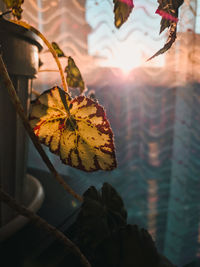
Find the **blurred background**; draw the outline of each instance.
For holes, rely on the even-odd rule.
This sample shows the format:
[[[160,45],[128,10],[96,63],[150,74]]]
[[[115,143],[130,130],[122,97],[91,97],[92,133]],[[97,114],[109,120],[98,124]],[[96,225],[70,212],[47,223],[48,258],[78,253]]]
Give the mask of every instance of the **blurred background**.
[[[25,0],[23,18],[36,27],[46,36],[48,40],[57,42],[66,54],[72,56],[80,70],[88,88],[86,95],[93,89],[100,104],[104,106],[115,135],[118,168],[111,172],[104,172],[86,173],[61,164],[59,158],[47,151],[49,156],[56,168],[61,174],[70,176],[82,193],[92,184],[99,189],[104,181],[111,183],[121,195],[128,211],[128,221],[132,224],[136,223],[145,228],[151,233],[160,252],[164,254],[175,264],[182,266],[194,261],[200,257],[200,108],[200,0],[188,0],[181,6],[177,39],[170,51],[148,62],[145,61],[164,45],[167,37],[167,31],[159,35],[161,17],[155,13],[158,6],[156,1],[135,0],[133,11],[128,20],[119,30],[114,27],[113,0]],[[41,54],[42,65],[38,76],[33,85],[34,89],[41,92],[56,85],[61,85],[60,77],[53,59],[45,46]],[[37,152],[30,142],[29,153],[29,167],[46,170]],[[61,58],[63,69],[67,64],[67,58]],[[75,208],[79,204],[72,200],[71,205]]]

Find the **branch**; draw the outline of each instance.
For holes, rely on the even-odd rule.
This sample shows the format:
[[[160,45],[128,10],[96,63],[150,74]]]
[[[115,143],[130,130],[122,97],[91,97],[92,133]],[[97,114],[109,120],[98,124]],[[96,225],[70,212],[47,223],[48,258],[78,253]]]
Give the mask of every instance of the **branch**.
[[[57,172],[53,165],[46,154],[41,145],[38,139],[32,130],[27,117],[24,112],[22,105],[17,95],[14,87],[9,77],[7,70],[5,66],[1,54],[0,57],[0,75],[5,86],[5,87],[8,91],[11,100],[16,110],[22,121],[25,128],[29,135],[35,147],[50,171],[54,176],[57,181],[61,184],[66,191],[78,200],[82,202],[83,201],[82,197],[75,192],[64,180]]]
[[[26,217],[32,221],[33,223],[53,236],[58,240],[65,245],[66,248],[70,250],[77,256],[84,266],[88,267],[92,267],[88,261],[85,256],[84,256],[76,245],[61,232],[39,216],[26,208],[26,207],[20,204],[19,203],[0,188],[0,200],[4,202],[11,208],[16,211],[20,214]]]

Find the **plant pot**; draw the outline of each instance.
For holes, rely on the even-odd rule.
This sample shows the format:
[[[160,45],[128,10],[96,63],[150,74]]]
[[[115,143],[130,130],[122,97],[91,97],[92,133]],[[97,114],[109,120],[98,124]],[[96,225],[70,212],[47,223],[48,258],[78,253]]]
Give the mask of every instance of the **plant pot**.
[[[1,80],[0,81],[0,160],[0,183],[3,189],[20,202],[23,202],[24,191],[26,187],[27,153],[28,143],[27,135],[20,119],[16,113],[13,105],[10,100],[8,93]],[[35,76],[37,72],[39,59],[38,55],[42,47],[37,36],[28,30],[20,26],[14,24],[1,18],[0,21],[0,51],[14,86],[23,106],[25,112],[28,113],[30,104],[30,98],[32,86],[32,80]],[[0,225],[1,227],[9,222],[16,214],[4,204],[1,203],[0,208]]]

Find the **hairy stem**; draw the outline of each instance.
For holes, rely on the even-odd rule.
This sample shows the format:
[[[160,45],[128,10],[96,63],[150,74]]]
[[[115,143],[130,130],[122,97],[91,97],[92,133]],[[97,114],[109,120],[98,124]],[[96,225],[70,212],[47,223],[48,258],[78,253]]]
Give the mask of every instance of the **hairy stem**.
[[[26,130],[30,137],[33,143],[43,160],[49,169],[56,179],[63,187],[67,192],[80,201],[82,201],[83,200],[81,196],[74,191],[64,180],[57,172],[53,165],[46,154],[41,145],[38,139],[32,130],[28,120],[27,116],[26,116],[21,103],[17,95],[14,87],[11,81],[1,55],[0,56],[0,75],[5,86],[5,87],[8,91],[11,100],[15,107],[16,111],[20,117]]]
[[[48,48],[50,52],[51,52],[57,64],[60,74],[63,86],[64,91],[67,92],[68,92],[68,87],[65,79],[63,70],[61,64],[59,60],[56,52],[49,41],[46,39],[44,35],[35,28],[27,23],[23,21],[19,21],[11,20],[11,22],[12,22],[19,25],[23,26],[25,28],[30,30],[40,37],[44,42]]]
[[[26,207],[20,204],[8,194],[5,192],[0,188],[0,200],[4,202],[11,208],[19,213],[19,214],[24,216],[31,220],[31,222],[32,222],[42,229],[43,229],[53,236],[58,240],[63,243],[68,250],[70,250],[77,256],[84,266],[88,267],[92,267],[88,261],[85,256],[84,256],[76,245],[61,232],[39,216],[26,208]]]

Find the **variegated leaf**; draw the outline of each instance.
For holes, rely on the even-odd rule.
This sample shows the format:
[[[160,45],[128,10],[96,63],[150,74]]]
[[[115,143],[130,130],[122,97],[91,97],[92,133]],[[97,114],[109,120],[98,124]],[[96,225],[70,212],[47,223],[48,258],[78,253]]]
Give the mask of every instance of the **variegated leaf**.
[[[22,14],[23,10],[21,7],[22,3],[23,5],[24,0],[3,0],[6,5],[7,8],[11,8],[12,10],[12,12],[13,16],[17,18],[18,20],[21,19],[21,12]]]
[[[132,11],[133,7],[134,7],[133,0],[113,0],[114,6],[115,22],[115,26],[118,28],[120,28],[123,23],[127,20],[129,16]]]
[[[85,171],[110,170],[114,169],[116,166],[116,162],[112,131],[103,109],[99,104],[89,98],[82,96],[73,99],[66,93],[58,87],[55,87],[45,92],[33,103],[30,118],[30,122],[31,126],[41,142],[48,146],[52,152],[59,155],[63,163]]]

